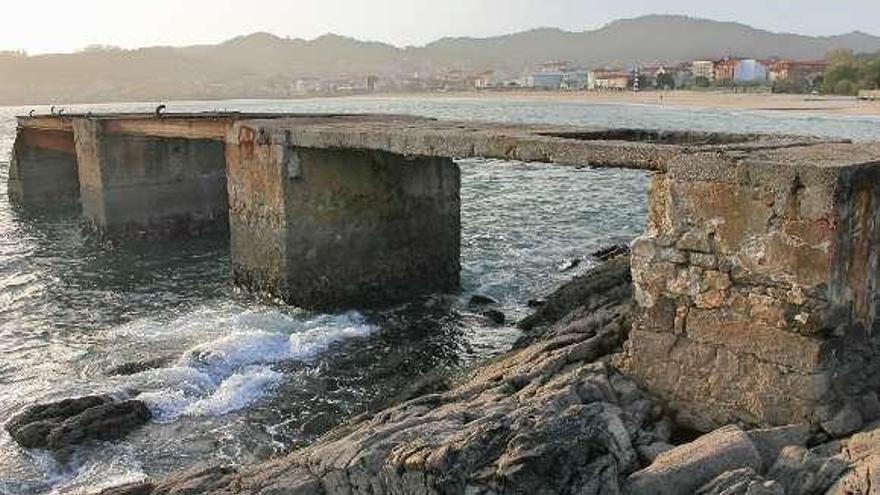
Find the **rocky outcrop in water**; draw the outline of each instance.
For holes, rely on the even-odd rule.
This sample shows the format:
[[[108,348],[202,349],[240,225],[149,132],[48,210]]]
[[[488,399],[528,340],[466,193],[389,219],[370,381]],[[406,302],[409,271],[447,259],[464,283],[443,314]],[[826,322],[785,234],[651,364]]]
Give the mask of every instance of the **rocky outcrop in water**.
[[[631,326],[632,298],[628,257],[617,257],[562,287],[532,316],[521,323],[528,332],[512,351],[477,368],[466,380],[446,390],[422,394],[376,413],[359,416],[304,449],[271,461],[244,467],[213,466],[106,490],[101,495],[259,494],[263,495],[408,494],[683,494],[718,495],[870,494],[880,488],[880,427],[847,439],[811,446],[824,438],[805,424],[747,431],[737,426],[727,426],[685,443],[661,407],[613,367]]]
[[[6,423],[5,428],[12,438],[24,448],[50,450],[63,457],[69,453],[72,447],[90,440],[112,440],[120,438],[149,421],[152,414],[143,402],[135,400],[121,400],[105,395],[92,395],[76,398],[72,398],[50,403],[32,405],[14,416]]]
[[[324,493],[328,494],[439,493],[613,493],[620,490],[619,481],[640,466],[639,448],[670,441],[671,425],[631,382],[609,367],[606,356],[620,347],[630,327],[631,297],[628,259],[621,257],[577,279],[547,301],[543,317],[531,319],[529,336],[512,352],[480,367],[466,380],[447,392],[424,395],[375,414],[361,416],[327,435],[308,448],[281,459],[235,471],[212,468],[177,476],[158,483],[139,484],[108,493]],[[550,324],[550,314],[565,314]]]

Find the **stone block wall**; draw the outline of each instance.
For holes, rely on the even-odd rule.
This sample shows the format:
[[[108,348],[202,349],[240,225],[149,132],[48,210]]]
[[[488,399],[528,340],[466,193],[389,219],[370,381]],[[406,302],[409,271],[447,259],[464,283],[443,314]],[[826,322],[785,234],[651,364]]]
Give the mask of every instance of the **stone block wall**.
[[[459,286],[460,260],[460,173],[457,165],[449,158],[404,155],[374,150],[300,147],[290,142],[288,133],[270,134],[242,125],[235,128],[227,141],[227,155],[232,261],[236,282],[250,289],[267,292],[298,306],[316,309],[330,309],[392,305],[422,294],[457,290]]]
[[[666,172],[653,177],[649,195],[649,217],[645,234],[633,243],[632,268],[638,310],[623,366],[644,386],[669,401],[683,423],[704,431],[732,421],[763,426],[807,422],[822,426],[832,434],[880,415],[880,355],[877,350],[878,260],[880,233],[880,149],[838,143],[788,149],[690,154],[671,161]]]

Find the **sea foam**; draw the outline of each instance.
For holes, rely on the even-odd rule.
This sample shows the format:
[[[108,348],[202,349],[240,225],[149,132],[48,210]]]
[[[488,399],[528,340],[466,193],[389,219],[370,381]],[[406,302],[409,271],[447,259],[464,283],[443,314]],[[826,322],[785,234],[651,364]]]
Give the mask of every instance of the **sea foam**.
[[[232,329],[226,334],[198,344],[185,351],[173,366],[145,371],[121,379],[125,387],[142,392],[137,397],[149,407],[156,422],[172,422],[183,416],[222,415],[245,408],[262,398],[283,379],[283,375],[271,368],[271,364],[293,360],[306,361],[315,358],[335,343],[348,339],[368,336],[374,329],[360,313],[351,312],[338,315],[322,315],[304,321],[275,311],[223,315],[218,322]],[[193,319],[186,317],[181,319],[182,327],[192,328]]]

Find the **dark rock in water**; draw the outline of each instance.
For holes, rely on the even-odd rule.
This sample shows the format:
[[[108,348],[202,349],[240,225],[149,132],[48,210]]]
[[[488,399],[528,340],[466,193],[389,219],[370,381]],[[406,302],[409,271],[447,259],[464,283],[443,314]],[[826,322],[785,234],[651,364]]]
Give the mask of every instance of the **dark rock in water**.
[[[600,262],[604,262],[619,256],[628,255],[630,252],[630,247],[626,244],[616,244],[598,250],[590,254],[590,256]]]
[[[581,264],[583,260],[578,258],[570,260],[563,263],[557,267],[558,271],[563,272],[569,271],[575,268]]]
[[[483,311],[483,315],[494,323],[499,325],[503,325],[506,320],[506,315],[502,312],[498,310],[488,310],[484,312]]]
[[[471,296],[469,301],[469,305],[477,306],[480,305],[486,305],[497,304],[498,302],[497,300],[489,296],[477,294]]]
[[[54,403],[33,405],[16,415],[5,425],[5,429],[15,441],[25,448],[35,448],[49,450],[64,454],[73,446],[91,440],[111,440],[120,438],[149,421],[152,414],[143,402],[135,400],[119,400],[107,395],[94,395],[62,400]]]
[[[149,370],[163,367],[173,361],[174,357],[172,356],[164,356],[145,360],[123,363],[109,368],[105,373],[108,376],[129,376]]]
[[[547,303],[545,302],[547,301],[540,299],[531,299],[527,301],[527,306],[530,308],[535,309],[540,307]]]

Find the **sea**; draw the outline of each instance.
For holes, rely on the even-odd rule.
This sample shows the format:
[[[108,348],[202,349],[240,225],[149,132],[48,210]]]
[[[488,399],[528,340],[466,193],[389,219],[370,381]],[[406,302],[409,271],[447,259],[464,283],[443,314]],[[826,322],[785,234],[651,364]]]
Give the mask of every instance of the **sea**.
[[[442,376],[459,376],[481,362],[508,350],[521,334],[513,323],[529,313],[528,300],[541,298],[568,279],[592,266],[589,253],[613,243],[628,242],[641,233],[645,220],[649,173],[631,170],[573,168],[543,164],[476,159],[459,160],[462,173],[462,288],[454,294],[437,294],[381,311],[311,312],[239,290],[232,284],[228,238],[223,236],[119,247],[101,246],[83,234],[77,212],[33,212],[10,204],[7,193],[9,161],[15,134],[14,116],[50,110],[42,106],[0,108],[0,424],[27,405],[88,394],[139,390],[154,415],[150,423],[119,441],[84,445],[62,464],[46,452],[21,450],[4,431],[0,431],[0,494],[83,494],[204,464],[244,464],[291,452],[356,414],[377,409],[412,389]],[[167,111],[318,112],[369,112],[410,114],[449,119],[734,132],[770,132],[880,141],[880,117],[770,111],[737,111],[620,104],[441,97],[355,97],[331,99],[167,102]],[[495,325],[468,302],[475,293],[496,299],[509,322]],[[67,112],[153,111],[156,102],[68,106]],[[160,366],[129,376],[108,376],[108,371],[121,364],[156,359]]]

